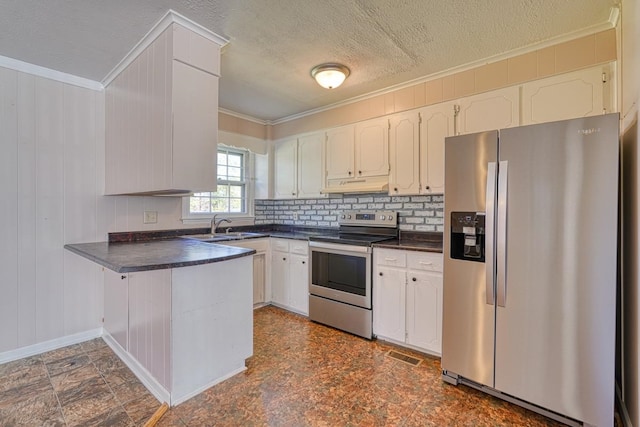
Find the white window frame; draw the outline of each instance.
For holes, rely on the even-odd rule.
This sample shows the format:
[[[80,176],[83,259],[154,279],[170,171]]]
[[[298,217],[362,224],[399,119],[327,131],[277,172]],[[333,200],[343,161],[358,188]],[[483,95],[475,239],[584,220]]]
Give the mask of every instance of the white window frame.
[[[184,197],[182,203],[182,221],[184,224],[197,223],[209,223],[215,214],[220,218],[227,218],[233,220],[229,226],[254,225],[254,200],[255,196],[254,179],[254,155],[250,150],[228,146],[223,144],[218,144],[218,148],[227,151],[244,153],[244,162],[245,204],[245,212],[239,213],[227,213],[223,212],[217,213],[194,213],[190,212],[190,197]]]

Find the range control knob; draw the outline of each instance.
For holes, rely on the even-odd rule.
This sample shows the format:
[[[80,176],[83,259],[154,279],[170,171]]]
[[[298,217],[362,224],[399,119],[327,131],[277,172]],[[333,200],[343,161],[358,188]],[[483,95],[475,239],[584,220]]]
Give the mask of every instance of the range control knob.
[[[386,216],[385,215],[381,215],[380,218],[380,220],[385,220],[386,218]]]
[[[388,216],[388,220],[391,221],[394,219],[393,215],[389,215],[391,216]]]
[[[347,219],[351,219],[352,217],[353,216],[349,215],[348,214]]]
[[[341,214],[341,219],[345,219],[346,216],[343,214],[342,216]]]

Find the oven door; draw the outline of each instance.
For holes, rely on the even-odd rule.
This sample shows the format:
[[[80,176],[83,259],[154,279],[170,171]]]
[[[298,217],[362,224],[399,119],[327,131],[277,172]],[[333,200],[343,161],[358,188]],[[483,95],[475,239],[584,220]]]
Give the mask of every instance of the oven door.
[[[371,247],[311,241],[309,245],[311,253],[311,270],[309,290],[310,294],[353,305],[371,310]]]

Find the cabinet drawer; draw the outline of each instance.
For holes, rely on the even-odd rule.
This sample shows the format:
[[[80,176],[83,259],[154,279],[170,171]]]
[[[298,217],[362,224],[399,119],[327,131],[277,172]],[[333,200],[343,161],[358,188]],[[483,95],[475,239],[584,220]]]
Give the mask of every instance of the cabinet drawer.
[[[431,271],[438,272],[443,272],[443,258],[442,254],[437,253],[419,252],[408,252],[407,255],[407,265],[410,269]]]
[[[387,266],[406,267],[406,254],[404,251],[389,249],[382,249],[374,248],[374,264],[381,266]]]
[[[308,241],[292,241],[289,243],[289,247],[290,253],[293,253],[303,255],[308,255]]]
[[[272,239],[272,250],[276,251],[285,252],[289,252],[289,241],[285,239]]]

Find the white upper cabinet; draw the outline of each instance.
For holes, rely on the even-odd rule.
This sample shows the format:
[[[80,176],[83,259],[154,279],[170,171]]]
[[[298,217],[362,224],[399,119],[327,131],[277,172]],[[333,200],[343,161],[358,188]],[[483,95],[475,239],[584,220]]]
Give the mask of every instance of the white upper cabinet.
[[[355,124],[355,159],[354,172],[356,177],[368,177],[373,176],[388,175],[389,169],[388,139],[389,131],[389,121],[387,117],[375,119],[357,123]]]
[[[608,86],[602,81],[608,79],[607,74],[601,67],[595,67],[552,77],[527,83],[522,86],[522,112],[523,124],[533,124],[602,114],[606,108],[605,103],[606,95],[605,90]]]
[[[358,123],[327,130],[327,150],[326,157],[327,179],[365,178],[375,176],[387,175],[389,170],[388,138],[389,124],[387,116]]]
[[[296,197],[297,192],[296,183],[296,169],[297,147],[297,139],[296,138],[276,143],[274,151],[274,167],[275,171],[274,186],[274,198],[291,198]]]
[[[420,116],[418,112],[413,111],[394,115],[389,120],[390,124],[389,137],[389,161],[390,165],[389,178],[389,194],[394,195],[417,194],[420,190]]]
[[[325,132],[311,134],[298,137],[297,169],[297,198],[315,198],[327,196],[320,193],[324,186],[324,154]]]
[[[106,170],[105,193],[110,195],[121,194],[168,194],[198,191],[216,191],[216,152],[217,146],[219,45],[175,23],[163,32],[106,87]]]
[[[327,130],[326,151],[326,175],[327,179],[353,178],[354,176],[355,147],[354,132],[354,125],[348,125]]]
[[[276,143],[274,151],[274,198],[315,198],[324,197],[321,191],[324,186],[324,148],[325,132],[319,132],[281,141]]]
[[[444,148],[445,138],[454,134],[454,126],[455,112],[453,103],[443,103],[419,109],[420,119],[420,194],[444,193]]]
[[[465,134],[519,126],[519,88],[516,86],[493,91],[460,99],[457,102],[460,108],[458,119],[457,134]]]

